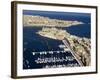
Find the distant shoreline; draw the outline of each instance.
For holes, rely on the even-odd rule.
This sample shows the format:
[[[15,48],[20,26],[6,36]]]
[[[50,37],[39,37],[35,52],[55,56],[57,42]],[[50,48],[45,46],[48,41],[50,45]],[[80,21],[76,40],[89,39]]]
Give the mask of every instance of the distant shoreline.
[[[36,16],[28,15],[24,15],[23,18],[23,25],[25,26],[29,26],[33,27],[31,26],[40,27],[70,27],[70,26],[83,24],[85,23],[78,21],[65,20],[53,19],[48,18],[50,17]]]

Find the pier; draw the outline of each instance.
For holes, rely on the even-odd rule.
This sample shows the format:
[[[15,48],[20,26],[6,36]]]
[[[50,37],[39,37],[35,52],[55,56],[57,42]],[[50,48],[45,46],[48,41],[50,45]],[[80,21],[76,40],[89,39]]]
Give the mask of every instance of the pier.
[[[56,67],[54,68],[65,67],[76,67],[80,66],[80,65],[73,55],[71,53],[68,49],[68,51],[63,51],[65,50],[61,51],[45,51],[37,52],[33,52],[34,61],[37,65],[42,67],[45,68],[53,68]]]

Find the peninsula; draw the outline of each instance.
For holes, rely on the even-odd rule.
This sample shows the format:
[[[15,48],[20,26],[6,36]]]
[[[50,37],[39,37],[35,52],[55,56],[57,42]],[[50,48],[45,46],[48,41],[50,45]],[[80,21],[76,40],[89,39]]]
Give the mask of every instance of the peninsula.
[[[91,42],[90,39],[83,37],[83,38],[75,36],[76,35],[72,35],[65,30],[54,28],[42,28],[42,30],[38,31],[37,34],[41,35],[41,36],[53,39],[60,40],[63,42],[66,47],[64,47],[64,51],[69,50],[70,50],[72,54],[81,66],[89,66],[91,61],[90,57],[90,53],[91,45],[90,47]]]
[[[48,17],[38,16],[28,15],[24,15],[23,18],[23,23],[25,28],[25,26],[29,26],[42,27],[69,27],[73,25],[77,25],[84,24],[83,22],[77,21],[63,20],[56,19],[52,19]]]

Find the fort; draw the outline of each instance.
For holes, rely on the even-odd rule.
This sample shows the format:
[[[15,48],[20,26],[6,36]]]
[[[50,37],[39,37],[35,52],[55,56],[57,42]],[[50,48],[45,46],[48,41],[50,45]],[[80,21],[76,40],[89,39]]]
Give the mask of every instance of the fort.
[[[69,51],[70,49],[70,51],[74,57],[78,62],[81,66],[89,66],[90,64],[91,59],[90,58],[90,51],[91,47],[90,46],[91,42],[90,39],[86,38],[76,37],[78,36],[72,35],[65,30],[60,29],[56,28],[42,28],[42,30],[38,31],[37,34],[41,35],[41,36],[53,39],[60,40],[64,43],[65,47],[64,48],[65,51],[67,47]]]

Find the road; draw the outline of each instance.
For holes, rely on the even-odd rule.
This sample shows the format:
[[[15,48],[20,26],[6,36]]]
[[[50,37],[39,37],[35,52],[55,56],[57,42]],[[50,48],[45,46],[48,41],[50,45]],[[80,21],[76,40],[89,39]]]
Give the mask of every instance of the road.
[[[62,41],[65,45],[68,49],[69,47],[69,49],[71,53],[77,61],[81,67],[82,65],[83,67],[83,64],[80,60],[76,55],[75,51],[71,48],[67,39],[65,37]]]

